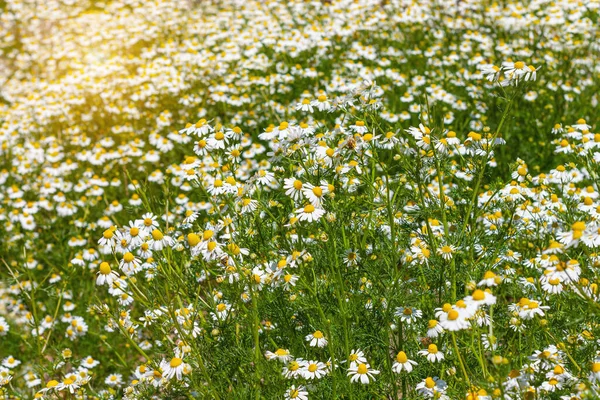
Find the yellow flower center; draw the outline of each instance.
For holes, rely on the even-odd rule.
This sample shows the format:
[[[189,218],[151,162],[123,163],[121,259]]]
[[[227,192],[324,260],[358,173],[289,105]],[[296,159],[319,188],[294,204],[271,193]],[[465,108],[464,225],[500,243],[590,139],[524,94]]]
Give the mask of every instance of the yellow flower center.
[[[55,380],[51,380],[47,382],[46,387],[47,388],[51,388],[56,387],[59,383],[59,382]]]
[[[195,233],[191,233],[187,235],[188,244],[193,247],[197,245],[201,241],[200,237],[196,234]]]
[[[111,272],[111,268],[107,262],[102,262],[100,265],[99,270],[101,274],[106,275],[110,274]]]
[[[288,351],[284,349],[280,349],[282,348],[275,350],[275,354],[279,356],[284,356],[288,354]]]
[[[475,290],[472,297],[473,297],[473,300],[480,301],[484,300],[485,296],[485,294],[482,290],[478,289],[476,290]]]
[[[396,361],[403,364],[407,362],[408,360],[408,358],[405,352],[401,351],[397,354]]]
[[[459,313],[455,310],[450,310],[448,313],[448,319],[452,321],[458,319],[459,315]],[[437,352],[437,349],[436,350]]]
[[[175,368],[181,365],[183,361],[181,358],[174,357],[176,358],[172,358],[169,364],[171,368]]]

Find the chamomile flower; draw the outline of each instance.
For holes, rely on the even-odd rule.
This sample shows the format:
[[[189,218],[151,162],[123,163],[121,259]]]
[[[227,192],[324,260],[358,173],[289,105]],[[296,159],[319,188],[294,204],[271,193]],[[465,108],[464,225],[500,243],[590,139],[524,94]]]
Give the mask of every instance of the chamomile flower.
[[[421,350],[418,353],[418,354],[426,357],[428,361],[433,362],[440,362],[444,359],[444,355],[443,352],[439,351],[437,345],[433,344],[430,344],[427,349]]]
[[[416,391],[422,395],[431,398],[440,398],[444,394],[447,387],[446,382],[436,377],[428,377],[415,386]]]
[[[464,312],[462,314],[458,309],[452,308],[446,313],[441,314],[440,319],[440,324],[445,330],[450,331],[457,331],[461,330],[468,329],[470,325],[468,321],[466,320],[466,316]]]
[[[347,266],[352,267],[357,265],[361,260],[361,259],[357,251],[352,249],[348,249],[350,250],[346,250],[343,259],[344,264]]]
[[[112,270],[108,262],[101,262],[99,268],[97,275],[96,285],[102,285],[107,284],[109,287],[117,278],[118,280],[119,276],[116,272]]]
[[[303,195],[303,182],[297,179],[293,178],[286,178],[284,181],[285,194],[290,197],[295,201],[301,200]]]
[[[422,317],[422,311],[417,309],[413,307],[398,307],[395,311],[395,315],[400,318],[401,322],[409,325],[412,324]]]
[[[444,245],[440,247],[439,247],[437,251],[438,255],[440,255],[444,260],[448,261],[452,259],[453,255],[456,251],[457,249],[455,246],[451,245]]]
[[[471,296],[464,297],[464,300],[468,306],[471,305],[473,309],[473,307],[477,308],[484,305],[492,305],[496,303],[496,298],[489,289],[484,290],[476,289]]]
[[[350,381],[353,383],[355,382],[359,382],[363,384],[367,384],[371,382],[376,380],[374,376],[380,373],[380,371],[371,368],[368,363],[357,363],[353,365],[351,364],[348,370],[347,375],[351,377]]]
[[[398,374],[405,370],[408,374],[412,371],[414,366],[419,365],[415,361],[409,360],[408,357],[404,351],[400,351],[396,356],[395,361],[392,366],[392,371]]]
[[[17,367],[21,362],[20,360],[16,359],[11,355],[3,359],[2,364],[2,366],[6,367],[11,369]]]
[[[301,400],[308,400],[308,392],[305,388],[304,386],[300,385],[297,387],[293,385],[286,391],[285,396],[284,395],[285,400],[292,400],[296,399]]]
[[[328,192],[328,186],[326,182],[322,182],[320,186],[314,186],[309,183],[304,184],[302,192],[306,199],[315,207],[320,207],[323,203],[324,197]]]
[[[363,351],[359,349],[355,350],[352,350],[349,356],[348,357],[349,365],[351,366],[355,364],[366,363],[367,361],[366,357],[364,355]]]
[[[309,380],[316,379],[320,379],[326,375],[327,375],[328,371],[327,365],[325,363],[318,361],[303,361],[301,366],[301,370],[300,374],[306,379]]]
[[[326,346],[328,342],[321,331],[319,330],[318,330],[308,335],[305,338],[305,340],[310,343],[308,344],[312,347],[321,347],[321,348]]]
[[[185,363],[181,357],[176,356],[168,361],[163,359],[160,364],[160,368],[162,371],[162,375],[165,379],[170,380],[174,378],[180,381],[183,377],[184,371],[189,368],[189,365]]]
[[[286,363],[292,360],[293,358],[290,353],[289,350],[280,348],[273,352],[268,351],[265,353],[265,357],[269,360],[277,360]]]
[[[318,220],[325,214],[325,210],[321,208],[313,206],[312,204],[308,204],[301,208],[296,210],[297,217],[300,221],[304,221],[313,222]]]
[[[123,382],[121,374],[111,374],[106,377],[105,382],[107,385],[113,387],[122,385]]]
[[[285,378],[289,379],[293,379],[303,375],[303,367],[304,361],[300,358],[293,360],[289,361],[287,365],[283,369],[282,374]]]
[[[119,263],[119,267],[125,274],[129,276],[135,274],[141,270],[141,261],[130,252],[126,252],[123,256]],[[114,279],[111,280],[114,282]],[[110,275],[110,270],[109,273]]]
[[[427,337],[431,338],[435,338],[439,336],[440,334],[444,332],[444,330],[441,324],[436,320],[432,319],[433,320],[429,320],[428,324]]]
[[[531,300],[526,298],[522,298],[518,304],[519,313],[519,317],[525,320],[532,319],[536,316],[544,317],[545,311],[549,309],[549,306],[542,306],[539,301]]]

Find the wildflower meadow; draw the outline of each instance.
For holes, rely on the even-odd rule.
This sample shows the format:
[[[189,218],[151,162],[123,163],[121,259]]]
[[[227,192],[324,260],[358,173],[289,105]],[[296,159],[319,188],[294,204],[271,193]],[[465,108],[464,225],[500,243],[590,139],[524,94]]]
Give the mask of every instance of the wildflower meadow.
[[[600,0],[0,0],[0,399],[376,399],[559,400],[600,399]]]

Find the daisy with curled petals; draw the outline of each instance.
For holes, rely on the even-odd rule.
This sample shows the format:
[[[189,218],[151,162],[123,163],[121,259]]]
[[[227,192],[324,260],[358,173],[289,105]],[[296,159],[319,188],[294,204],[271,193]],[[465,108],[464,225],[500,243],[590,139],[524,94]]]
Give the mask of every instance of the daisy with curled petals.
[[[318,361],[303,361],[302,369],[301,374],[306,380],[313,379],[319,379],[323,377],[327,374],[327,366],[325,363]]]
[[[135,274],[141,270],[141,261],[130,252],[126,252],[123,257],[120,261],[119,268],[128,276]]]
[[[107,228],[103,233],[102,238],[98,239],[98,244],[102,247],[103,253],[112,251],[116,244],[115,229],[111,228]]]
[[[152,238],[149,242],[151,248],[155,251],[160,251],[167,247],[174,245],[174,240],[169,236],[164,234],[158,229],[154,229],[151,233]]]
[[[524,75],[524,80],[527,81],[535,81],[537,77],[537,71],[542,67],[537,67],[537,68],[531,65],[529,65],[525,68],[527,68],[527,71]]]
[[[119,276],[116,272],[111,269],[110,265],[106,262],[102,262],[99,267],[98,276],[96,280],[96,285],[102,285],[106,284],[110,286],[115,280],[119,278]]]
[[[328,342],[327,341],[323,334],[320,330],[318,330],[313,333],[306,336],[305,338],[311,347],[319,347],[321,348],[326,346]]]
[[[526,74],[529,70],[524,62],[520,61],[515,62],[502,62],[502,68],[504,72],[506,79],[513,80]]]
[[[427,349],[421,350],[418,353],[418,354],[426,357],[428,361],[433,362],[438,362],[444,359],[444,354],[440,351],[438,349],[437,345],[433,344],[430,344]]]
[[[489,289],[484,290],[476,289],[471,296],[464,297],[464,301],[469,305],[467,306],[472,305],[476,308],[485,305],[492,305],[496,303],[496,298]]]
[[[192,125],[187,125],[181,132],[190,135],[203,136],[215,131],[214,128],[210,125],[206,119],[202,118],[196,124]]]
[[[46,384],[44,388],[39,391],[36,395],[36,398],[43,398],[43,395],[48,392],[57,391],[59,388],[60,383],[56,380],[51,380],[46,383]],[[0,369],[0,373],[2,372]]]
[[[478,286],[484,286],[491,287],[496,286],[501,282],[501,278],[492,271],[486,271],[483,278],[478,284]]]
[[[218,321],[223,321],[226,319],[230,312],[234,311],[231,307],[227,302],[220,302],[215,308],[215,312],[211,313],[213,320]]]
[[[501,68],[491,64],[484,64],[479,67],[480,70],[485,79],[491,82],[497,81],[499,79],[501,71]]]
[[[325,213],[325,209],[315,207],[311,204],[307,204],[302,208],[296,209],[297,218],[301,221],[305,221],[312,222],[316,221],[322,217]]]
[[[250,198],[242,198],[239,203],[241,206],[241,213],[244,214],[251,213],[257,209],[259,204],[258,201],[254,200]]]
[[[418,128],[414,127],[410,127],[405,131],[408,133],[414,138],[418,146],[426,150],[429,149],[431,142],[430,134],[431,130],[427,127],[422,124],[420,124]]]
[[[396,360],[392,366],[392,372],[399,374],[404,370],[408,373],[412,372],[413,366],[418,365],[415,361],[409,360],[405,352],[401,351],[396,355]]]
[[[452,331],[456,331],[466,329],[468,329],[470,325],[466,319],[464,313],[462,314],[455,309],[450,309],[448,313],[440,315],[440,323],[445,330]]]
[[[444,332],[444,330],[442,326],[437,320],[433,319],[430,319],[428,323],[427,337],[431,338],[435,338],[439,336],[440,334]]]
[[[189,367],[178,354],[169,361],[163,359],[160,364],[160,368],[163,372],[162,374],[163,378],[170,380],[176,377],[177,380],[181,380],[185,370],[189,368]]]
[[[292,400],[296,399],[301,400],[308,400],[308,393],[304,386],[300,385],[297,388],[294,384],[286,391],[285,396],[285,400]]]
[[[290,353],[289,350],[280,348],[273,352],[268,351],[265,353],[265,357],[269,360],[277,360],[286,363],[292,360],[293,358]]]
[[[420,394],[429,398],[441,398],[447,386],[446,382],[436,377],[427,377],[427,378],[418,384],[417,384],[415,388]]]
[[[256,182],[260,185],[265,186],[267,186],[272,185],[275,181],[274,173],[265,169],[259,169],[255,175]]]
[[[358,382],[364,384],[368,384],[371,380],[375,381],[374,375],[380,374],[380,371],[371,368],[368,363],[360,363],[349,367],[347,375],[351,377],[351,383]]]
[[[219,149],[224,150],[227,144],[229,143],[230,135],[220,130],[208,136],[207,140],[207,144],[210,150],[214,150]]]

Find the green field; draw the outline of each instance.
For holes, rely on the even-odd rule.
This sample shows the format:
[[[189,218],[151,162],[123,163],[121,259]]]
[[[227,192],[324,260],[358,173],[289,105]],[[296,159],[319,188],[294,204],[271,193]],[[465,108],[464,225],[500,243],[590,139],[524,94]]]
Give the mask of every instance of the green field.
[[[0,399],[492,399],[600,399],[600,155],[599,111],[600,73],[600,0],[498,0],[247,0],[0,0]]]

